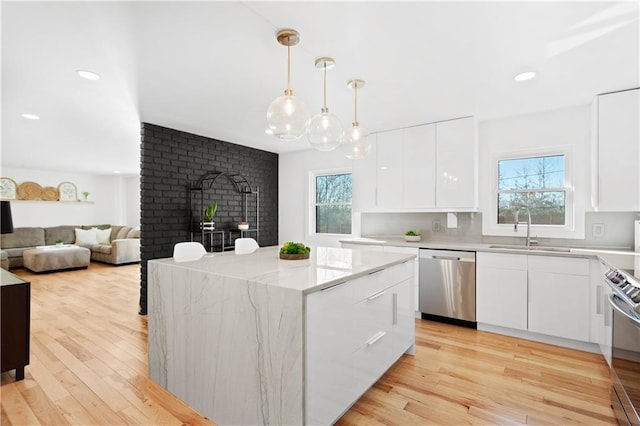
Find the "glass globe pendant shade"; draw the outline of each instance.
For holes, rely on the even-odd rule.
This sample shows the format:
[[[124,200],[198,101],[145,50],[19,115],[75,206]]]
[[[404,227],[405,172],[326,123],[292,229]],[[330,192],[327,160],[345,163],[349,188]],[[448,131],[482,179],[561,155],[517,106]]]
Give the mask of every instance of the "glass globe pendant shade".
[[[307,126],[307,137],[311,146],[315,149],[321,151],[329,151],[333,150],[339,146],[343,132],[342,125],[340,121],[335,115],[331,114],[327,111],[323,111],[310,119]]]
[[[270,105],[267,112],[268,127],[272,130],[273,135],[283,140],[294,140],[299,138],[306,133],[306,127],[309,116],[305,104],[293,95],[286,95],[276,98]]]
[[[371,149],[371,143],[368,137],[369,135],[368,131],[364,128],[355,124],[353,127],[344,133],[343,140],[339,147],[345,156],[350,159],[361,159],[367,156]]]

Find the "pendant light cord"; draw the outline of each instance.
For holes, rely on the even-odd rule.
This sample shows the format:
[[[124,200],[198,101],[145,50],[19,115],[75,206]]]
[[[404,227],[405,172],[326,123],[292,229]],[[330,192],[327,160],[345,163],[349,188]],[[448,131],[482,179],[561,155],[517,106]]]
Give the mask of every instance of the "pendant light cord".
[[[354,124],[353,122],[354,127],[355,126],[358,126],[358,120],[357,116],[358,108],[358,94],[357,90],[358,86],[357,81],[355,84],[354,82],[355,101]]]
[[[326,89],[327,83],[327,66],[325,61],[324,65],[324,69],[323,88],[323,107],[322,112],[327,112],[328,111],[327,106],[327,87]]]
[[[290,79],[290,46],[288,42],[287,44],[287,58],[288,56],[287,63],[287,88],[286,92],[285,92],[287,96],[291,96],[292,92],[291,90]]]

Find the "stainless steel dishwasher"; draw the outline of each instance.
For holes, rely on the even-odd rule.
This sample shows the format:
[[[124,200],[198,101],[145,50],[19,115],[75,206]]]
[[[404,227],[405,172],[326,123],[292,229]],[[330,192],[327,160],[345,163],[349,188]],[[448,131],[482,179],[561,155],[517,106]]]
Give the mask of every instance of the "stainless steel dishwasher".
[[[475,252],[442,250],[420,249],[419,270],[419,307],[423,319],[427,319],[446,322],[469,327],[476,328],[476,281]]]

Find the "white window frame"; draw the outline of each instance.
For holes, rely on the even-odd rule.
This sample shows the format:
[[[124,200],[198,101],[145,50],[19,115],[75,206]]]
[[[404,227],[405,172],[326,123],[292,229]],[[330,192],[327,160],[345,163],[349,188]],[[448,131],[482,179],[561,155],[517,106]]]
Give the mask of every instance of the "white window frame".
[[[352,224],[351,225],[351,233],[347,234],[327,233],[320,233],[316,232],[316,178],[322,176],[327,176],[345,174],[350,174],[352,178],[352,184],[353,182],[353,173],[351,169],[339,168],[341,169],[334,169],[318,171],[311,171],[309,174],[309,187],[308,220],[308,235],[311,237],[347,237],[353,235],[353,229],[354,225],[353,220],[353,191],[352,194],[352,199],[350,203],[348,203],[351,207]],[[338,203],[341,205],[346,203]]]
[[[574,171],[574,158],[572,146],[561,146],[559,147],[544,148],[533,150],[500,153],[492,158],[492,164],[491,190],[492,196],[491,211],[487,212],[490,216],[489,222],[490,230],[489,234],[519,237],[526,236],[527,231],[526,226],[520,226],[516,232],[513,224],[498,224],[498,193],[507,191],[499,191],[498,184],[499,161],[514,159],[564,155],[564,186],[560,188],[534,189],[529,192],[544,191],[556,191],[561,190],[565,192],[565,225],[545,225],[537,224],[531,225],[531,237],[558,238],[575,238],[575,226],[576,222],[575,213],[576,209],[575,202]]]

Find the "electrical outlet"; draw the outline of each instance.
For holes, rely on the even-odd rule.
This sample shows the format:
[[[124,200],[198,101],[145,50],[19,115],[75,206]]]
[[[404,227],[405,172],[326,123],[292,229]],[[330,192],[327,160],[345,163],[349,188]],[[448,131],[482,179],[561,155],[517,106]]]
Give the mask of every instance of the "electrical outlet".
[[[432,230],[435,232],[439,232],[441,229],[441,225],[439,220],[434,220],[432,223]]]
[[[605,231],[605,225],[602,223],[595,223],[593,224],[592,225],[592,236],[597,238],[602,237],[604,237]]]

